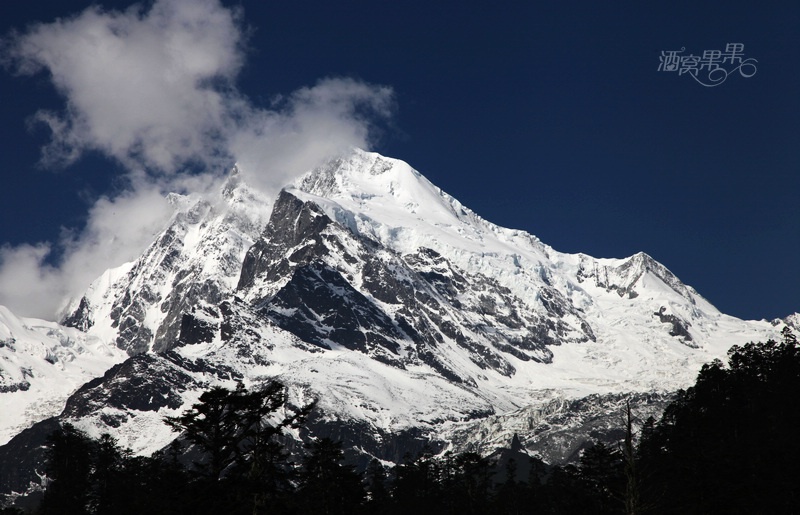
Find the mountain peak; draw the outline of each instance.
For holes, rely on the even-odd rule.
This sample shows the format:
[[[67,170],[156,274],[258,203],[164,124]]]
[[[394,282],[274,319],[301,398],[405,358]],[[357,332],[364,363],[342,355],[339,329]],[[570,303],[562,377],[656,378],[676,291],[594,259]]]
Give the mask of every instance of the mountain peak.
[[[334,159],[307,173],[293,184],[296,189],[313,196],[345,204],[349,207],[369,212],[389,211],[393,213],[427,220],[439,224],[456,223],[460,221],[473,222],[480,218],[455,199],[433,184],[403,161],[355,149],[351,154]]]

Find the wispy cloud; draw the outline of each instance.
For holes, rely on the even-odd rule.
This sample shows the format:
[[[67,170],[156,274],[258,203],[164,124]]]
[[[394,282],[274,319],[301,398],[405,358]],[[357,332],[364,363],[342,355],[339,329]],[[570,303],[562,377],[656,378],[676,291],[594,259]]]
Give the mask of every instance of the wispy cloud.
[[[283,101],[275,111],[249,109],[240,128],[232,134],[229,143],[230,150],[244,170],[253,174],[258,185],[270,191],[283,185],[287,179],[313,167],[335,154],[352,147],[369,148],[373,127],[371,121],[375,115],[386,119],[390,116],[393,108],[393,97],[391,88],[375,86],[347,78],[330,78],[319,81],[316,85],[296,91]]]
[[[224,136],[231,128],[231,102],[237,99],[231,85],[243,63],[242,38],[235,13],[213,0],[163,0],[155,3],[148,12],[137,5],[124,12],[107,12],[98,7],[91,7],[74,17],[32,27],[29,31],[16,37],[10,47],[10,54],[17,71],[24,74],[48,71],[53,84],[66,101],[64,112],[39,111],[35,117],[52,130],[52,141],[44,150],[43,159],[46,166],[71,164],[86,150],[98,150],[131,167],[142,166],[155,171],[172,172],[195,158],[210,163],[226,150]]]
[[[0,304],[7,305],[17,314],[52,319],[66,298],[85,290],[89,283],[107,268],[131,260],[151,242],[154,235],[161,229],[172,211],[158,185],[142,182],[114,198],[102,197],[91,207],[86,227],[78,233],[63,228],[59,242],[52,243],[46,242],[0,247]],[[57,264],[48,263],[48,255],[54,251],[63,255]]]
[[[123,12],[91,7],[72,17],[40,24],[6,38],[4,65],[20,76],[46,72],[66,104],[61,111],[39,111],[32,118],[50,129],[52,138],[42,151],[42,165],[61,168],[76,163],[86,151],[99,151],[128,169],[131,187],[115,198],[101,198],[89,212],[86,229],[78,235],[65,231],[59,242],[0,247],[0,302],[24,315],[51,317],[64,295],[77,294],[105,269],[136,257],[170,214],[162,193],[182,183],[179,178],[199,173],[218,176],[236,160],[252,182],[271,193],[293,176],[350,147],[369,148],[374,131],[373,120],[390,117],[393,106],[392,89],[346,78],[327,78],[287,95],[268,109],[256,106],[236,88],[236,79],[245,62],[243,11],[224,7],[218,0],[156,0],[149,9],[138,4]],[[63,258],[56,264],[47,264],[47,255],[57,247]]]

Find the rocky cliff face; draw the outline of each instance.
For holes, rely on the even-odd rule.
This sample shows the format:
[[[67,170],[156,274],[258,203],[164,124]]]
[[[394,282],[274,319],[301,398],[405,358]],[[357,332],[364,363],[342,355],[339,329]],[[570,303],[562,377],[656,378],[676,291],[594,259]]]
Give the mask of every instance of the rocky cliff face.
[[[451,380],[475,384],[473,372],[458,364],[447,348],[452,346],[469,359],[475,371],[490,369],[509,377],[516,371],[507,356],[526,361],[548,362],[553,357],[547,346],[560,343],[588,341],[595,336],[578,311],[556,290],[544,285],[539,297],[545,313],[540,313],[495,280],[480,273],[472,274],[458,268],[433,249],[422,247],[412,253],[403,255],[362,234],[356,234],[332,219],[315,203],[301,200],[285,190],[277,200],[272,217],[262,236],[245,257],[237,292],[277,325],[306,341],[327,349],[340,346],[357,351],[398,367],[423,363]]]

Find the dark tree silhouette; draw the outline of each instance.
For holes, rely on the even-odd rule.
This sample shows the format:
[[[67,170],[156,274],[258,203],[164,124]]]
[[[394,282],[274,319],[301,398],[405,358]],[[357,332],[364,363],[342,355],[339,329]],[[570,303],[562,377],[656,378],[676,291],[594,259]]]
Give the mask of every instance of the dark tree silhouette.
[[[256,474],[266,473],[269,463],[275,463],[277,455],[273,440],[287,427],[300,427],[316,403],[294,410],[287,410],[287,415],[278,420],[271,420],[270,416],[286,405],[287,400],[284,386],[277,382],[271,382],[262,390],[248,392],[241,383],[233,391],[220,387],[215,387],[201,395],[198,403],[178,417],[168,417],[164,420],[174,431],[179,432],[202,451],[205,460],[196,462],[196,467],[209,479],[220,479],[225,472],[236,463],[238,472],[246,471]]]
[[[442,487],[440,479],[441,465],[430,448],[426,446],[414,459],[409,455],[404,456],[404,462],[394,467],[393,476],[392,494],[394,509],[394,513],[419,513],[432,512],[442,513],[444,506],[441,493]]]
[[[224,470],[236,460],[238,451],[246,430],[243,426],[243,415],[237,411],[240,403],[238,397],[242,393],[238,390],[234,392],[221,387],[216,387],[200,395],[198,403],[178,417],[168,417],[165,421],[175,432],[181,432],[187,440],[198,446],[207,460],[196,462],[195,466],[210,479],[216,480],[220,478]]]
[[[800,421],[800,412],[795,407],[800,396],[800,354],[795,336],[785,328],[782,342],[770,341],[733,347],[728,354],[728,367],[718,360],[703,367],[694,386],[679,393],[666,410],[660,422],[644,431],[639,450],[640,461],[651,473],[647,490],[651,497],[647,502],[659,512],[704,513],[792,513],[800,503],[800,446],[796,434]]]
[[[92,471],[93,442],[88,436],[67,422],[61,429],[48,436],[48,447],[46,472],[48,479],[47,488],[39,509],[40,514],[79,515],[89,513],[90,476]]]
[[[580,459],[579,473],[597,502],[596,513],[618,513],[623,509],[624,475],[625,467],[623,453],[599,442],[585,450]]]
[[[298,500],[301,504],[303,513],[316,513],[324,515],[341,515],[357,513],[364,502],[365,494],[361,479],[352,466],[343,464],[344,456],[340,443],[331,440],[326,437],[308,445],[310,452],[303,461],[303,465],[298,492]]]
[[[377,459],[373,459],[370,463],[366,471],[365,484],[366,486],[368,499],[365,506],[365,512],[372,514],[381,514],[388,513],[391,496],[387,486],[388,476],[385,468]]]

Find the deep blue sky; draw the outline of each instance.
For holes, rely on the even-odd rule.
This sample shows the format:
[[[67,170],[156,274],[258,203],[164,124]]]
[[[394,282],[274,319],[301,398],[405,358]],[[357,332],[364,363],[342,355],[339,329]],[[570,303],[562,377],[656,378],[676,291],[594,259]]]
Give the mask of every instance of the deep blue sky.
[[[406,161],[483,217],[502,226],[525,229],[561,252],[582,252],[598,257],[623,257],[645,250],[724,312],[743,318],[774,318],[800,310],[800,203],[800,3],[721,2],[715,6],[670,2],[547,2],[510,2],[267,2],[246,0],[223,3],[242,6],[250,30],[248,59],[237,86],[254,101],[263,103],[327,76],[348,76],[394,88],[398,111],[374,150]],[[44,130],[28,131],[25,120],[37,110],[64,106],[45,76],[17,77],[0,72],[0,243],[17,244],[57,239],[61,226],[79,228],[95,196],[115,187],[114,164],[100,156],[88,156],[61,172],[36,168],[40,148],[49,138]],[[718,87],[704,88],[690,77],[657,71],[661,50],[680,50],[696,54],[736,42],[745,44],[744,54],[758,60],[757,75],[745,79],[736,72]],[[90,2],[61,1],[3,2],[0,6],[0,33],[80,11]],[[108,8],[122,8],[130,2],[99,1]]]

